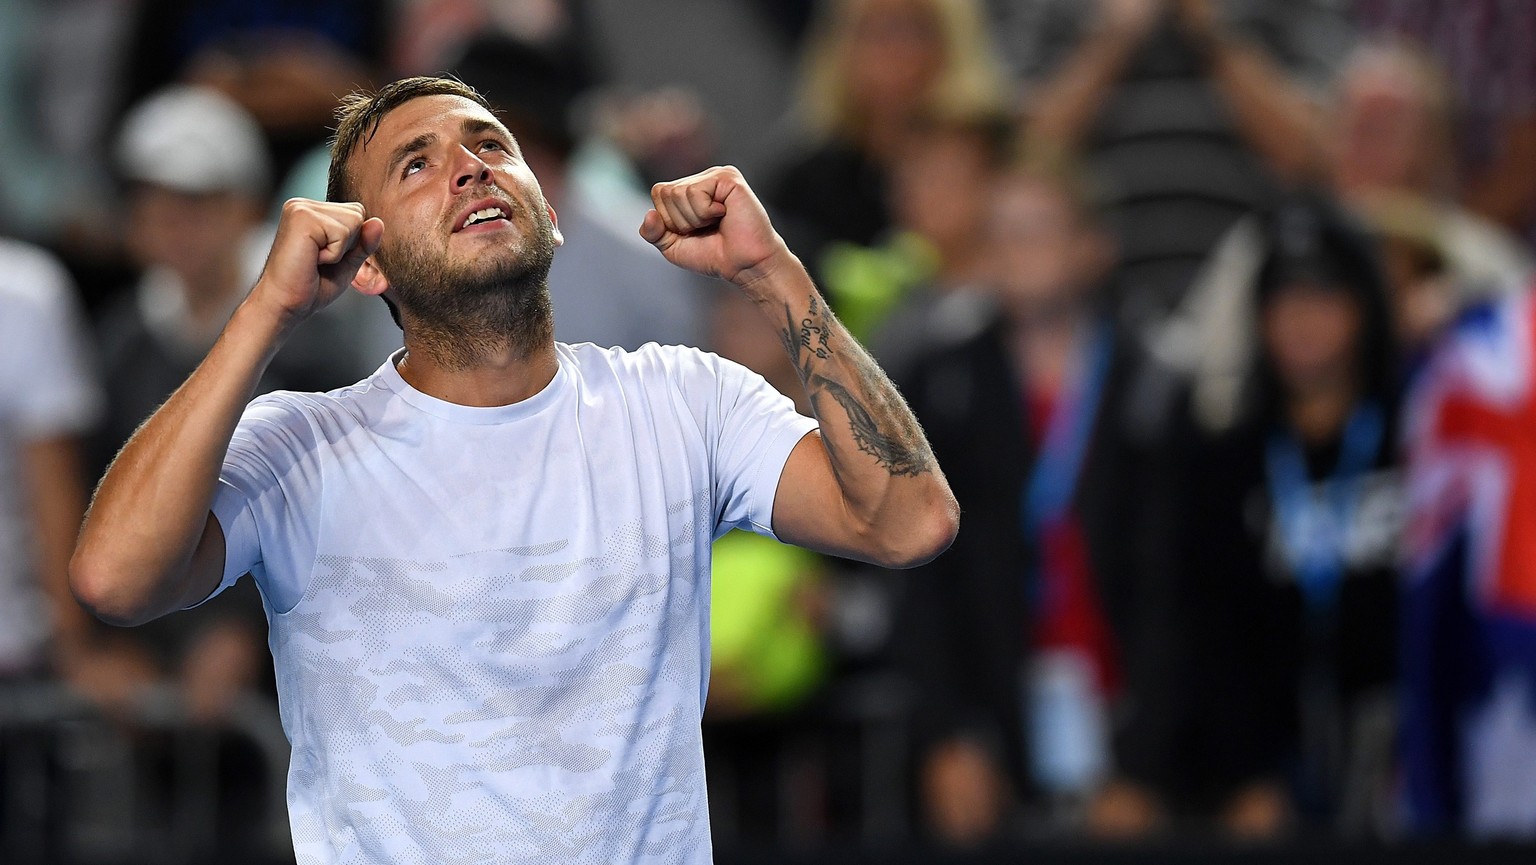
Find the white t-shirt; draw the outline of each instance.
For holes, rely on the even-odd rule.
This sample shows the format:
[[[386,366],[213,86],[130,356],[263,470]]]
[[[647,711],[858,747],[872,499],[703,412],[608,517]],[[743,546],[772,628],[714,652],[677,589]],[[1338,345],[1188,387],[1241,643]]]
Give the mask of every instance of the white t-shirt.
[[[70,280],[62,266],[44,251],[15,241],[0,239],[0,674],[34,665],[50,631],[50,618],[32,560],[32,526],[20,466],[20,449],[30,442],[84,433],[100,414],[101,396],[89,372],[89,355]]]
[[[233,437],[214,507],[228,544],[225,586],[250,570],[266,599],[284,728],[293,746],[287,797],[299,863],[708,863],[711,857],[699,724],[707,685],[710,543],[733,526],[769,534],[774,494],[789,451],[815,425],[753,372],[696,349],[648,345],[637,352],[558,344],[559,371],[543,391],[514,405],[481,409],[441,402],[408,386],[390,361],[362,383],[326,394],[275,393],[252,402]]]

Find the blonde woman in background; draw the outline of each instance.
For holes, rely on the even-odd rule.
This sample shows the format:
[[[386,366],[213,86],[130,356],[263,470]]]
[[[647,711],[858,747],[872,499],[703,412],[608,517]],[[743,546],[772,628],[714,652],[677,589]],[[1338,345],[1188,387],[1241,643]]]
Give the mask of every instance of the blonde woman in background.
[[[787,235],[791,236],[815,274],[823,246],[834,239],[869,245],[890,225],[885,194],[889,171],[914,119],[920,115],[981,116],[1000,111],[1008,99],[1003,71],[985,25],[983,8],[973,0],[837,0],[826,5],[806,44],[799,104],[804,144],[784,165],[769,198]]]

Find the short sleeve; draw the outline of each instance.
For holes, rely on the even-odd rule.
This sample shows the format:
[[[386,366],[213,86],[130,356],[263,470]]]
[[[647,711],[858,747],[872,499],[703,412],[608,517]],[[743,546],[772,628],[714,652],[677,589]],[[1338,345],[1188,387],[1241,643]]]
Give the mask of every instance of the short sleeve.
[[[715,384],[715,413],[711,429],[706,429],[712,449],[712,485],[715,507],[715,534],[716,538],[736,527],[773,537],[772,516],[775,495],[785,463],[796,444],[817,425],[816,420],[797,413],[791,400],[772,387],[761,376],[739,364],[713,355],[699,353]]]
[[[99,417],[103,401],[97,384],[91,374],[90,351],[81,317],[75,303],[73,286],[62,266],[40,250],[9,244],[0,248],[0,421],[24,441],[86,432]]]
[[[248,406],[235,430],[223,464],[212,508],[225,538],[225,565],[223,578],[215,596],[248,572],[257,580],[270,607],[281,613],[295,606],[306,588],[317,546],[318,507],[322,486],[321,469],[315,448],[318,438],[308,416],[293,394],[281,392],[259,398]]]

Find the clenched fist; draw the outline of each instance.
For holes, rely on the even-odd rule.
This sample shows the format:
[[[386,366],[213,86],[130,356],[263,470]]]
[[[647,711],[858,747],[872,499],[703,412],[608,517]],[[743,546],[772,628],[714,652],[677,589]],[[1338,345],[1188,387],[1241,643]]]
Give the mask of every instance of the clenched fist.
[[[639,230],[642,237],[657,247],[668,261],[687,270],[725,279],[745,288],[795,259],[773,227],[766,212],[736,167],[714,167],[683,179],[655,185],[650,192],[654,209],[646,214]]]
[[[348,288],[359,269],[377,250],[382,240],[385,225],[376,217],[368,217],[362,204],[323,202],[294,198],[284,204],[274,241],[261,276],[252,292],[252,300],[262,304],[289,321],[301,321],[332,302]]]

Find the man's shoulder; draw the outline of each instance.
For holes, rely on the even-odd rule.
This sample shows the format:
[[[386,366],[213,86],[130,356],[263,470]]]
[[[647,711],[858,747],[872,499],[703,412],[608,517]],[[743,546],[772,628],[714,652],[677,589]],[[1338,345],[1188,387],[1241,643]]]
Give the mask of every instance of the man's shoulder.
[[[247,404],[242,421],[289,426],[323,424],[329,421],[346,421],[366,425],[369,403],[388,396],[377,373],[350,385],[324,392],[314,391],[274,390],[258,395]]]
[[[670,376],[696,369],[714,369],[726,361],[715,354],[692,346],[649,342],[631,350],[620,346],[603,347],[590,342],[572,344],[560,343],[559,348],[568,360],[581,372],[604,370],[626,378],[644,377],[656,375]]]

